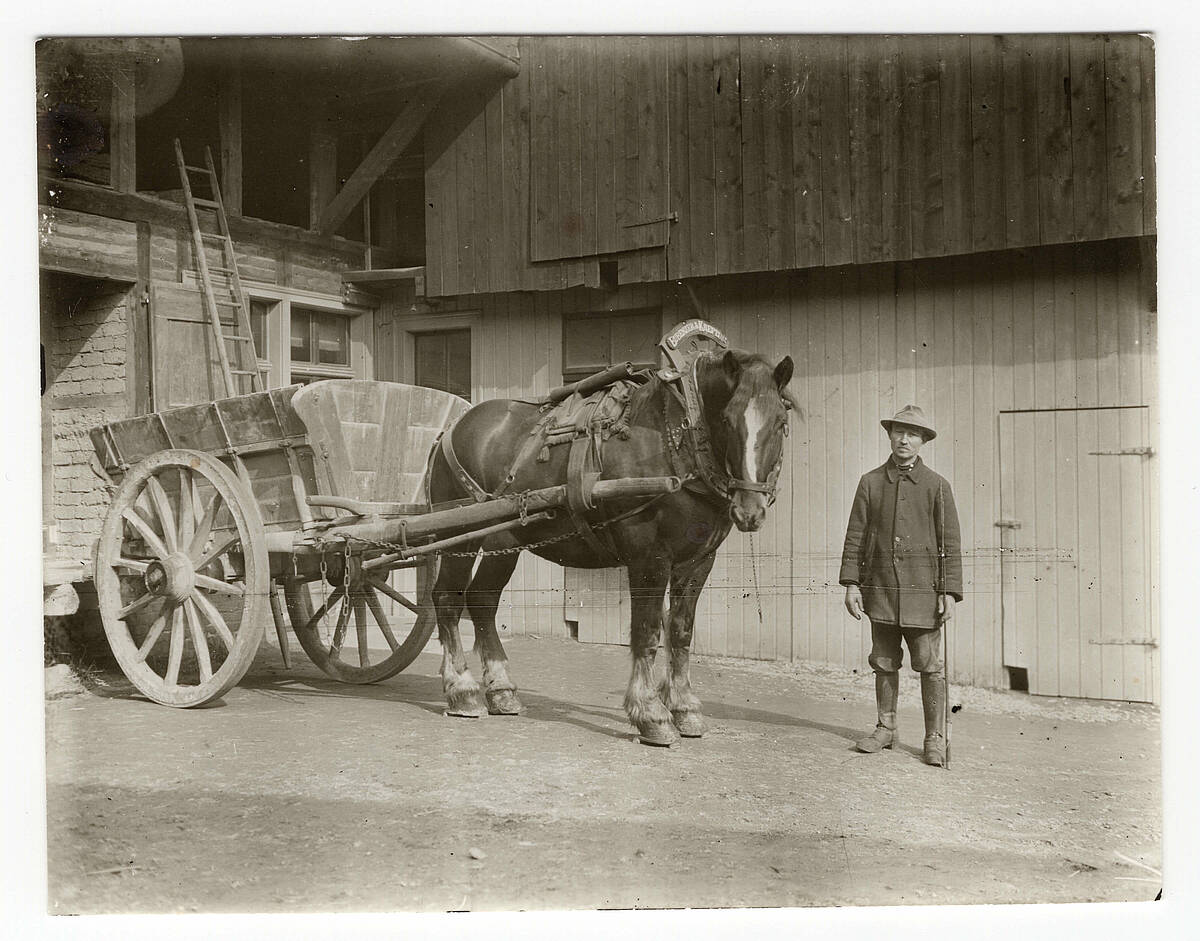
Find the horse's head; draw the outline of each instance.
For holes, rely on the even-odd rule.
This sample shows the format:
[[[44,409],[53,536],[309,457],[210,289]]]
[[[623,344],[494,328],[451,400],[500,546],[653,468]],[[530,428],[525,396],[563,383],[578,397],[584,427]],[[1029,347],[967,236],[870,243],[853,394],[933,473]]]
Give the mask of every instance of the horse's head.
[[[787,409],[792,399],[786,386],[793,374],[793,361],[786,355],[774,368],[763,356],[728,349],[723,355],[706,357],[697,363],[697,383],[702,397],[717,459],[725,462],[724,468],[731,479],[731,517],[740,531],[753,532],[762,527],[767,508],[774,500],[787,426]]]

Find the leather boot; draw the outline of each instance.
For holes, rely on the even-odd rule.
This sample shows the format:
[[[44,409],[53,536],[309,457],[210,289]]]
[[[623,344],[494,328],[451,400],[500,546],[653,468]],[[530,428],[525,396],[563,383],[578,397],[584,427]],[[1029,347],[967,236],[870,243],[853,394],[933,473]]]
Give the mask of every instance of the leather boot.
[[[922,673],[921,678],[922,700],[925,721],[924,760],[927,764],[941,767],[945,765],[946,752],[945,729],[946,686],[944,676],[940,673]]]
[[[899,684],[898,673],[875,673],[875,682],[878,717],[877,725],[872,733],[856,742],[856,749],[865,753],[875,753],[885,748],[892,749],[898,738],[896,728],[896,710]]]

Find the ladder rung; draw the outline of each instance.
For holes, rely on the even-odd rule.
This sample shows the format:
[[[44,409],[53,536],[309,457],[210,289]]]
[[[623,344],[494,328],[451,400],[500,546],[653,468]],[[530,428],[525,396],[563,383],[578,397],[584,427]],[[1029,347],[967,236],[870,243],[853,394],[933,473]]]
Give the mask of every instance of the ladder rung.
[[[224,339],[244,342],[248,342],[253,338],[249,337],[240,335],[228,335],[228,334],[224,336]]]
[[[230,373],[236,375],[248,375],[253,376],[259,374],[257,370],[230,369]]]
[[[211,171],[207,167],[203,167],[188,165],[184,164],[184,168],[189,171],[193,172],[206,174],[211,176]]]
[[[217,209],[221,209],[221,204],[213,200],[197,197],[193,197],[193,203],[198,206],[202,206],[208,208]]]
[[[201,232],[199,236],[203,239],[216,239],[224,242],[228,237],[219,233],[209,233]]]
[[[209,265],[209,271],[215,271],[227,273],[234,273],[235,269],[228,268],[219,266]]]

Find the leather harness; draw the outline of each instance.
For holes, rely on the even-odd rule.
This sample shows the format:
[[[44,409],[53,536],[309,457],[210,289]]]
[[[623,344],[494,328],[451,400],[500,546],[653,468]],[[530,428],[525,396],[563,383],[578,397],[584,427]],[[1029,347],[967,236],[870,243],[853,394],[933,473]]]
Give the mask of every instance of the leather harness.
[[[569,442],[566,488],[568,514],[576,531],[595,553],[615,566],[621,564],[616,548],[607,532],[593,527],[586,514],[595,507],[589,495],[602,470],[602,443],[612,436],[628,438],[627,408],[633,389],[648,379],[645,373],[582,395],[575,393],[558,402],[539,402],[543,414],[517,452],[502,483],[490,493],[462,466],[453,446],[453,427],[440,437],[439,447],[454,477],[477,503],[503,497],[521,470],[532,461],[547,462],[551,446]],[[721,331],[704,321],[692,320],[679,325],[659,343],[666,364],[656,374],[684,410],[680,436],[687,434],[694,471],[682,475],[685,487],[702,496],[728,504],[737,490],[766,493],[772,505],[782,464],[782,454],[764,483],[737,478],[718,464],[712,448],[697,381],[697,364],[702,356],[723,353],[729,345]],[[678,454],[682,440],[674,438],[668,428],[669,449]]]

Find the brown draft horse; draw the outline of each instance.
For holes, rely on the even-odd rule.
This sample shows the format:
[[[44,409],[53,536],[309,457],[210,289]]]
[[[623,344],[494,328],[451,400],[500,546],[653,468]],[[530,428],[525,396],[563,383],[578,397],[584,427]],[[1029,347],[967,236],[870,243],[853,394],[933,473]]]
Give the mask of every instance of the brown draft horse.
[[[602,503],[587,517],[593,526],[603,526],[628,572],[632,613],[631,638],[632,669],[624,703],[629,718],[646,744],[669,745],[684,737],[700,737],[705,729],[700,702],[690,686],[689,661],[696,605],[719,547],[734,524],[747,533],[762,527],[782,458],[793,363],[787,356],[773,368],[762,356],[737,350],[700,354],[694,372],[716,467],[725,482],[726,494],[703,485],[684,430],[687,408],[657,374],[632,392],[626,416],[631,432],[627,439],[612,437],[604,443],[601,479],[676,475],[685,481],[684,489],[652,501],[624,500]],[[432,593],[443,652],[441,675],[450,716],[517,715],[521,707],[494,621],[501,594],[516,566],[518,552],[473,558],[467,555],[444,555]],[[453,428],[453,448],[460,464],[488,493],[495,492],[539,417],[538,405],[512,400],[489,400],[469,410]],[[552,447],[548,463],[526,462],[506,493],[562,484],[567,478],[567,447]],[[490,537],[477,548],[492,550],[525,546],[575,530],[564,513],[558,518]],[[530,550],[562,566],[593,568],[612,566],[577,535]],[[462,498],[465,493],[439,448],[430,468],[429,495],[434,503]],[[457,626],[465,606],[473,622],[482,669],[482,689],[469,670]],[[664,680],[656,688],[652,674],[668,584],[671,603],[667,625],[670,662]],[[606,526],[603,522],[633,512]]]

